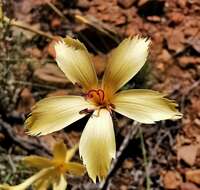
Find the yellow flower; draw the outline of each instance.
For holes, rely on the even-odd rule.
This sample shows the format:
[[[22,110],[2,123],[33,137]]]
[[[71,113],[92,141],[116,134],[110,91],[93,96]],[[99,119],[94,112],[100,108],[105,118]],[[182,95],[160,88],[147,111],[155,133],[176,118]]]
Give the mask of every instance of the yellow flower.
[[[61,129],[82,118],[91,112],[92,114],[83,132],[80,140],[79,151],[90,177],[95,183],[97,177],[101,180],[107,175],[112,158],[115,158],[116,149],[112,118],[110,112],[115,111],[130,118],[142,123],[153,123],[156,121],[167,119],[177,119],[181,117],[181,113],[178,112],[176,108],[177,104],[172,101],[165,98],[163,94],[151,90],[137,89],[118,92],[118,90],[132,78],[143,66],[147,58],[150,41],[144,38],[135,37],[125,39],[112,53],[108,61],[102,81],[98,82],[97,76],[89,54],[85,46],[79,41],[68,37],[58,42],[55,46],[57,64],[65,74],[67,78],[82,89],[84,96],[74,96],[50,97],[39,101],[33,108],[32,113],[26,121],[26,126],[30,135],[45,135]]]
[[[70,162],[70,161],[74,154],[77,149],[77,145],[73,148],[68,150],[63,142],[58,142],[60,143],[55,144],[53,152],[53,158],[49,159],[45,157],[37,156],[28,156],[23,159],[23,160],[28,166],[36,168],[40,170],[40,171],[35,174],[27,179],[22,183],[18,185],[14,186],[10,186],[6,184],[2,185],[0,185],[0,190],[23,190],[27,189],[30,185],[33,185],[33,188],[37,190],[47,190],[50,185],[54,186],[53,187],[53,190],[65,190],[67,186],[67,183],[65,179],[65,173],[69,173],[80,176],[84,174],[85,170],[84,166],[78,163],[74,162]]]

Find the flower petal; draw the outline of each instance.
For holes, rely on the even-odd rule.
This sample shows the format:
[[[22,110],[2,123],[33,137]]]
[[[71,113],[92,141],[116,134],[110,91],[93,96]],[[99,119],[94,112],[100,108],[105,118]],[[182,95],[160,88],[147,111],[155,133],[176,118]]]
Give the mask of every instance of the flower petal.
[[[116,149],[114,132],[112,119],[109,112],[105,109],[101,109],[94,112],[92,116],[90,118],[83,132],[80,140],[79,151],[81,158],[82,156],[83,162],[86,166],[87,171],[91,179],[95,182],[96,182],[96,177],[100,178],[99,179],[99,180],[103,180],[108,173],[110,166],[110,165],[112,158],[115,158]]]
[[[55,160],[59,162],[65,162],[66,157],[67,153],[67,148],[63,141],[61,141],[57,143],[54,145],[53,152],[54,161]]]
[[[73,84],[77,84],[82,86],[85,90],[89,90],[92,87],[96,87],[98,82],[97,77],[94,66],[91,61],[90,56],[85,46],[78,40],[73,39],[69,37],[68,37],[63,40],[64,41],[59,41],[59,42],[55,44],[56,59],[57,63],[60,68],[65,74],[69,80],[71,80]]]
[[[13,186],[9,186],[8,184],[0,185],[0,189],[5,190],[24,190],[26,189],[31,185],[38,180],[39,180],[48,174],[48,172],[51,172],[52,170],[52,168],[46,168],[48,169],[44,169],[38,172],[22,182],[21,184]]]
[[[59,176],[59,180],[58,181],[53,183],[53,190],[66,190],[67,184],[67,182],[63,174]]]
[[[67,152],[66,158],[65,162],[69,162],[75,154],[78,149],[78,144],[77,144],[72,148],[70,148]]]
[[[49,186],[51,181],[50,177],[46,176],[45,175],[45,179],[42,178],[42,179],[36,181],[33,185],[32,189],[35,190],[47,190]]]
[[[116,94],[112,102],[113,103],[115,107],[114,111],[115,111],[130,118],[142,123],[153,123],[157,121],[168,119],[178,119],[182,117],[182,114],[176,109],[177,105],[174,101],[164,98],[164,95],[158,92],[150,90],[137,89],[135,90],[131,90],[123,91],[119,93]]]
[[[52,97],[46,98],[40,101],[33,107],[31,115],[28,118],[25,123],[27,130],[28,128],[28,133],[32,135],[45,135],[59,130],[63,128],[84,117],[86,113],[79,113],[80,111],[89,108],[87,109],[91,109],[94,107],[86,101],[83,97],[75,96],[60,96],[58,97]]]
[[[63,162],[63,166],[66,171],[67,172],[68,172],[74,175],[78,176],[82,176],[85,172],[85,167],[81,164],[74,162],[68,162],[70,163],[66,163],[64,164]]]
[[[53,166],[53,162],[47,158],[39,156],[34,156],[34,155],[32,156],[27,156],[23,158],[23,162],[27,165],[29,165],[31,167],[38,168],[36,169],[41,169]]]
[[[122,41],[117,48],[113,50],[107,64],[103,78],[102,84],[103,88],[107,93],[107,95],[109,91],[112,95],[113,94],[118,90],[134,76],[142,67],[146,61],[148,53],[148,48],[150,41],[145,38],[140,38],[137,36],[133,38],[128,38]]]

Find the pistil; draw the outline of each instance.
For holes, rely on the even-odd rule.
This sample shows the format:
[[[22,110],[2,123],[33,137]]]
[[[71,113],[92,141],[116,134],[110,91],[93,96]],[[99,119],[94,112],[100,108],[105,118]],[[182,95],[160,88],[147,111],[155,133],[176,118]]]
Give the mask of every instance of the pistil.
[[[84,96],[86,100],[91,101],[91,103],[95,104],[96,108],[92,109],[89,109],[87,108],[80,111],[79,114],[90,114],[94,112],[95,110],[99,110],[98,111],[96,116],[98,117],[100,109],[106,109],[111,113],[112,113],[112,109],[116,108],[115,107],[112,103],[111,104],[107,98],[106,100],[105,92],[101,89],[92,89],[90,90],[85,94],[82,95]]]
[[[91,100],[96,104],[99,105],[103,105],[104,103],[105,98],[105,94],[103,90],[101,89],[96,89],[98,90],[94,89],[91,89],[93,90],[89,90],[87,94],[85,94],[85,98]]]

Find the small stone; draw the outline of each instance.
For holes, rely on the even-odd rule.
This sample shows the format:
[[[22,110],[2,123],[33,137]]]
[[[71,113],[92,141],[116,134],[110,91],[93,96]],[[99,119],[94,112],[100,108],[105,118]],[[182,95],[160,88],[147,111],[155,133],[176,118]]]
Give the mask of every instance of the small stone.
[[[51,27],[54,28],[59,28],[61,24],[61,19],[57,18],[54,18],[51,22]]]
[[[200,185],[200,169],[195,169],[197,170],[190,170],[186,172],[186,179],[189,181],[197,184]]]
[[[183,145],[185,146],[180,146],[182,147],[178,148],[177,152],[177,156],[178,160],[182,160],[186,163],[191,166],[194,165],[196,159],[197,153],[199,147],[196,145]]]
[[[133,161],[131,160],[125,160],[123,164],[123,168],[126,169],[132,169],[134,165]]]
[[[136,0],[117,0],[118,3],[121,7],[126,8],[130,8],[133,4],[135,1]]]
[[[178,188],[182,182],[182,179],[179,173],[175,171],[169,171],[165,173],[163,180],[164,187],[167,189],[178,189]]]
[[[162,19],[158,16],[148,16],[147,19],[148,20],[152,22],[160,22],[161,20]]]

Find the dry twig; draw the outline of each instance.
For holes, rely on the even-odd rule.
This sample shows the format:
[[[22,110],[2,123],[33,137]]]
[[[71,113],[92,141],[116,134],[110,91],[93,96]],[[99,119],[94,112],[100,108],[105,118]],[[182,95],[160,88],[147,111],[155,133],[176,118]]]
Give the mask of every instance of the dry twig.
[[[30,140],[26,140],[19,137],[15,135],[12,129],[11,125],[10,125],[2,120],[1,118],[0,120],[0,126],[13,143],[19,146],[29,152],[34,154],[43,155],[50,155],[50,151],[43,146],[38,143],[34,142]]]
[[[146,153],[146,150],[144,142],[143,132],[141,126],[139,129],[139,134],[141,143],[141,147],[143,156],[144,167],[145,169],[146,185],[146,190],[150,190],[151,188],[151,180],[149,176],[149,168],[148,170],[149,166],[148,168],[149,165]]]
[[[38,34],[47,38],[52,39],[50,40],[54,39],[54,36],[51,34],[47,32],[42,31],[31,26],[26,23],[22,22],[23,21],[19,21],[12,19],[7,18],[9,17],[3,16],[2,19],[3,21],[11,26],[14,26],[28,31]]]

